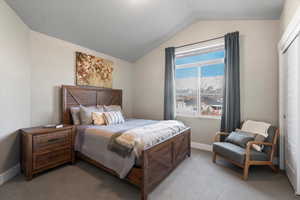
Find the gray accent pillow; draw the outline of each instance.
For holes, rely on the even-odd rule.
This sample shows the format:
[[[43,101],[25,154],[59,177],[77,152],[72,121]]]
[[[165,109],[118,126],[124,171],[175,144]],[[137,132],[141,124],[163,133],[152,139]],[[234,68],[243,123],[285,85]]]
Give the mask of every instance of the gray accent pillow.
[[[92,124],[93,120],[92,122],[92,112],[103,112],[96,106],[90,106],[88,107],[80,105],[80,120],[82,125],[87,125]]]
[[[244,133],[249,135],[250,136],[254,137],[254,141],[259,142],[264,142],[266,138],[264,136],[254,133],[243,131],[239,129],[237,129],[234,131]],[[254,144],[253,143],[252,148],[255,150],[260,152],[264,149],[264,145]]]
[[[228,142],[239,146],[245,148],[247,144],[249,141],[253,141],[255,138],[252,136],[246,133],[242,132],[235,132],[237,131],[230,133],[228,137],[225,140],[225,142]]]
[[[72,106],[74,107],[70,107],[70,110],[74,126],[75,125],[79,125],[81,124],[80,119],[80,107],[78,106]]]

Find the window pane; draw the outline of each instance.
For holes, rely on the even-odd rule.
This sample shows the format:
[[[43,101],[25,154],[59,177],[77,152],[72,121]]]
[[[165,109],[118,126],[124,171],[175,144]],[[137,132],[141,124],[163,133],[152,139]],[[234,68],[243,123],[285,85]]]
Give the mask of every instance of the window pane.
[[[211,60],[224,58],[225,54],[224,50],[220,50],[220,51],[211,52],[203,54],[191,56],[184,57],[180,57],[176,58],[176,65],[178,65],[189,64],[203,61],[207,61]]]
[[[199,54],[195,51],[193,55],[182,57],[179,55],[177,55],[176,60],[176,78],[175,82],[176,86],[176,112],[178,115],[193,116],[220,116],[222,112],[223,91],[224,69],[224,64],[223,60],[225,55],[225,50],[217,50],[207,53]],[[190,64],[192,65],[185,65]]]
[[[201,82],[200,87],[201,101],[200,99],[201,105],[201,115],[218,116],[222,115],[221,114],[223,97],[223,91],[224,65],[223,63],[221,64],[209,65],[201,67]]]
[[[200,77],[205,77],[220,76],[224,76],[224,63],[219,64],[209,65],[201,67],[201,74],[202,76]]]
[[[199,85],[200,78],[199,73],[200,72],[199,67],[192,67],[190,68],[176,69],[176,113],[180,115],[186,115],[195,116],[199,115],[198,97]]]

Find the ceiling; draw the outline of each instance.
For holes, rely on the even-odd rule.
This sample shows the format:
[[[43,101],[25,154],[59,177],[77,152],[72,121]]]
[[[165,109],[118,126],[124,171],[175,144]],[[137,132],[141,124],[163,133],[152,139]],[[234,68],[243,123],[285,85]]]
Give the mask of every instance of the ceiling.
[[[284,0],[90,0],[86,1],[82,0],[5,0],[31,29],[61,39],[104,53],[133,62],[168,39],[177,32],[196,20],[205,19],[279,19]]]

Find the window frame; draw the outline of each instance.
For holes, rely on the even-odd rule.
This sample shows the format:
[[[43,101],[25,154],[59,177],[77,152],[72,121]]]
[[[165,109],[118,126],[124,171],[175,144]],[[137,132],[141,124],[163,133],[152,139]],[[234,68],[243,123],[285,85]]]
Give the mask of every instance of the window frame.
[[[193,63],[183,64],[176,65],[176,59],[179,58],[208,53],[220,51],[224,51],[225,53],[225,46],[224,42],[220,42],[213,45],[201,46],[197,48],[191,48],[187,50],[177,51],[175,53],[175,71],[178,69],[190,68],[194,67],[198,67],[200,68],[206,66],[220,64],[225,64],[225,55],[224,58],[219,58],[211,60],[201,61]],[[194,116],[195,115],[182,114],[178,114],[177,111],[176,104],[175,107],[175,116],[178,117],[189,118],[210,119],[217,120],[221,120],[221,114],[220,116],[206,115],[202,115],[198,110],[198,114]],[[175,80],[175,101],[177,104],[176,95],[176,77]],[[199,97],[197,98],[201,98],[201,94],[200,92],[198,93]]]

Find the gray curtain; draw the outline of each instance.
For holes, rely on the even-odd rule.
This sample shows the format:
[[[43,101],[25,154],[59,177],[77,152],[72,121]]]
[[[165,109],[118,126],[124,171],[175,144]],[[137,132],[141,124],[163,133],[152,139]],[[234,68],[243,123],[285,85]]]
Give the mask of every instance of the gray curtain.
[[[221,131],[231,132],[240,127],[240,74],[239,65],[240,61],[239,54],[239,32],[235,32],[233,33],[229,33],[225,35],[225,69],[224,82],[223,105],[222,110],[221,127]]]
[[[167,120],[171,120],[175,119],[175,49],[174,47],[170,47],[165,49],[165,78],[164,97],[164,119]]]

